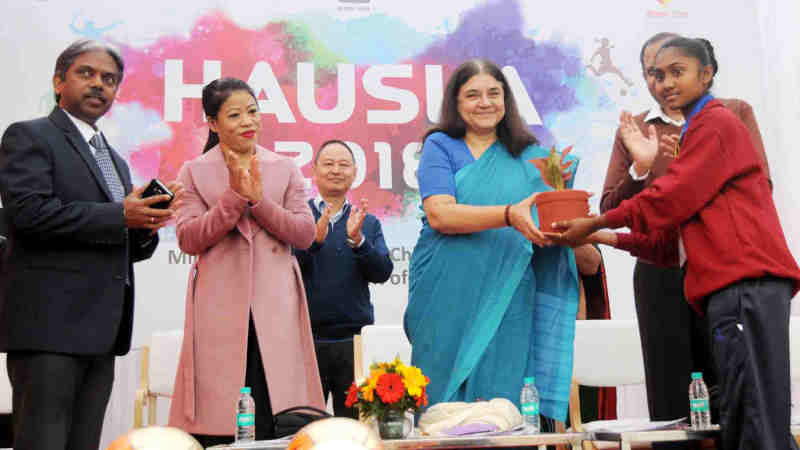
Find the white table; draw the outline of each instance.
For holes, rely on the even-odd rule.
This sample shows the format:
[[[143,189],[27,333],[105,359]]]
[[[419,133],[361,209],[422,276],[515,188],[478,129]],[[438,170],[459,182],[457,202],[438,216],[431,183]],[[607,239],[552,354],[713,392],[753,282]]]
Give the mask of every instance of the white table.
[[[562,444],[571,445],[573,449],[579,449],[582,441],[590,437],[590,433],[541,433],[530,435],[506,435],[463,437],[421,437],[382,441],[384,449],[391,450],[422,449],[438,449],[504,447],[520,447],[541,446]],[[209,449],[220,450],[268,450],[285,449],[289,441],[278,442],[270,441],[257,442],[241,445],[226,445],[210,447]]]

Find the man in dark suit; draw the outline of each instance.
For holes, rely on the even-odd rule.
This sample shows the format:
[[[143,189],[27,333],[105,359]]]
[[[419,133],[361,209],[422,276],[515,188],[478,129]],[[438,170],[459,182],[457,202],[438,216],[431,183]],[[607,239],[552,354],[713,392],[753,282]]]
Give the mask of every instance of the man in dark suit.
[[[0,351],[8,352],[7,367],[13,390],[14,449],[20,450],[35,449],[98,449],[104,414],[113,383],[115,356],[128,353],[132,334],[134,273],[131,263],[151,257],[159,240],[155,231],[171,219],[176,200],[169,209],[153,209],[148,205],[170,199],[165,195],[141,198],[143,187],[133,189],[128,165],[109,145],[94,123],[110,109],[123,76],[123,62],[116,50],[95,41],[77,41],[61,53],[56,63],[53,85],[58,105],[48,117],[12,124],[4,133],[0,147],[0,191],[8,224],[11,250],[7,260],[4,300],[0,307]],[[170,186],[180,198],[181,186],[173,182]]]

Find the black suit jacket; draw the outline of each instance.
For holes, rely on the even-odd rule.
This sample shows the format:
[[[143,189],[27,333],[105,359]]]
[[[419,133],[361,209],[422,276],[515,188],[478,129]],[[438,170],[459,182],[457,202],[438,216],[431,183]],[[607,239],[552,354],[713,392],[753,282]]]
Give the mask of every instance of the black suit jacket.
[[[125,225],[122,204],[114,202],[101,172],[88,145],[74,124],[61,109],[57,108],[47,117],[12,124],[4,133],[0,147],[0,190],[8,224],[11,250],[6,263],[5,293],[0,306],[0,351],[27,350],[86,355],[127,353],[130,348],[133,314],[133,262],[151,257],[159,238],[143,230],[128,230]],[[132,189],[128,164],[112,149],[111,155],[127,195]]]

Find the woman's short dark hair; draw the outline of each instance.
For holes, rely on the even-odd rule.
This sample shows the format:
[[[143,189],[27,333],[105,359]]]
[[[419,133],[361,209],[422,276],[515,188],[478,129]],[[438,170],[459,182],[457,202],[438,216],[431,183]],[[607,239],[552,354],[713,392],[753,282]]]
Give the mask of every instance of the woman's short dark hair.
[[[465,62],[458,66],[450,78],[446,86],[442,101],[440,121],[425,133],[423,140],[435,132],[442,132],[453,138],[463,138],[466,134],[467,128],[466,124],[458,111],[458,95],[461,87],[470,79],[477,74],[484,73],[488,74],[500,82],[503,88],[505,109],[505,115],[496,127],[498,139],[515,158],[528,146],[539,142],[528,128],[520,114],[512,92],[506,79],[499,67],[490,61],[483,59],[474,59]]]
[[[246,91],[256,100],[256,95],[250,86],[245,82],[239,79],[227,77],[218,79],[211,82],[205,86],[202,91],[202,104],[204,112],[207,118],[212,118],[216,119],[222,105],[230,96],[235,91]],[[219,143],[219,135],[210,129],[208,139],[203,150],[203,154]]]
[[[647,47],[652,44],[660,42],[672,38],[679,37],[678,33],[668,32],[660,32],[650,37],[650,38],[645,41],[640,50],[640,63],[644,69],[644,53]]]
[[[62,52],[57,59],[53,75],[58,77],[62,80],[66,80],[66,74],[69,68],[80,55],[93,51],[104,51],[113,59],[117,66],[119,71],[119,77],[117,84],[121,83],[124,71],[124,62],[118,50],[106,43],[94,40],[83,39],[74,42]],[[55,94],[56,103],[60,102],[60,94]]]
[[[659,51],[660,52],[667,48],[673,47],[678,49],[683,55],[695,58],[698,60],[701,66],[712,66],[712,78],[708,85],[708,89],[712,88],[714,75],[718,72],[718,65],[712,44],[708,40],[701,38],[694,38],[676,37],[664,43]]]

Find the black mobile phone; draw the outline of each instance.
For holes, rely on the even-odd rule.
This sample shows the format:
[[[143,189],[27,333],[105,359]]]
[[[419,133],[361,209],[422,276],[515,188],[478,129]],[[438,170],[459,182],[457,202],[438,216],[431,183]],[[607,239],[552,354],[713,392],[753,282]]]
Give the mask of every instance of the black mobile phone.
[[[151,181],[145,189],[142,194],[142,198],[147,198],[156,195],[163,195],[165,194],[170,196],[170,200],[160,202],[150,205],[151,208],[164,209],[168,208],[170,203],[174,197],[174,194],[162,183],[157,179],[152,179]]]

